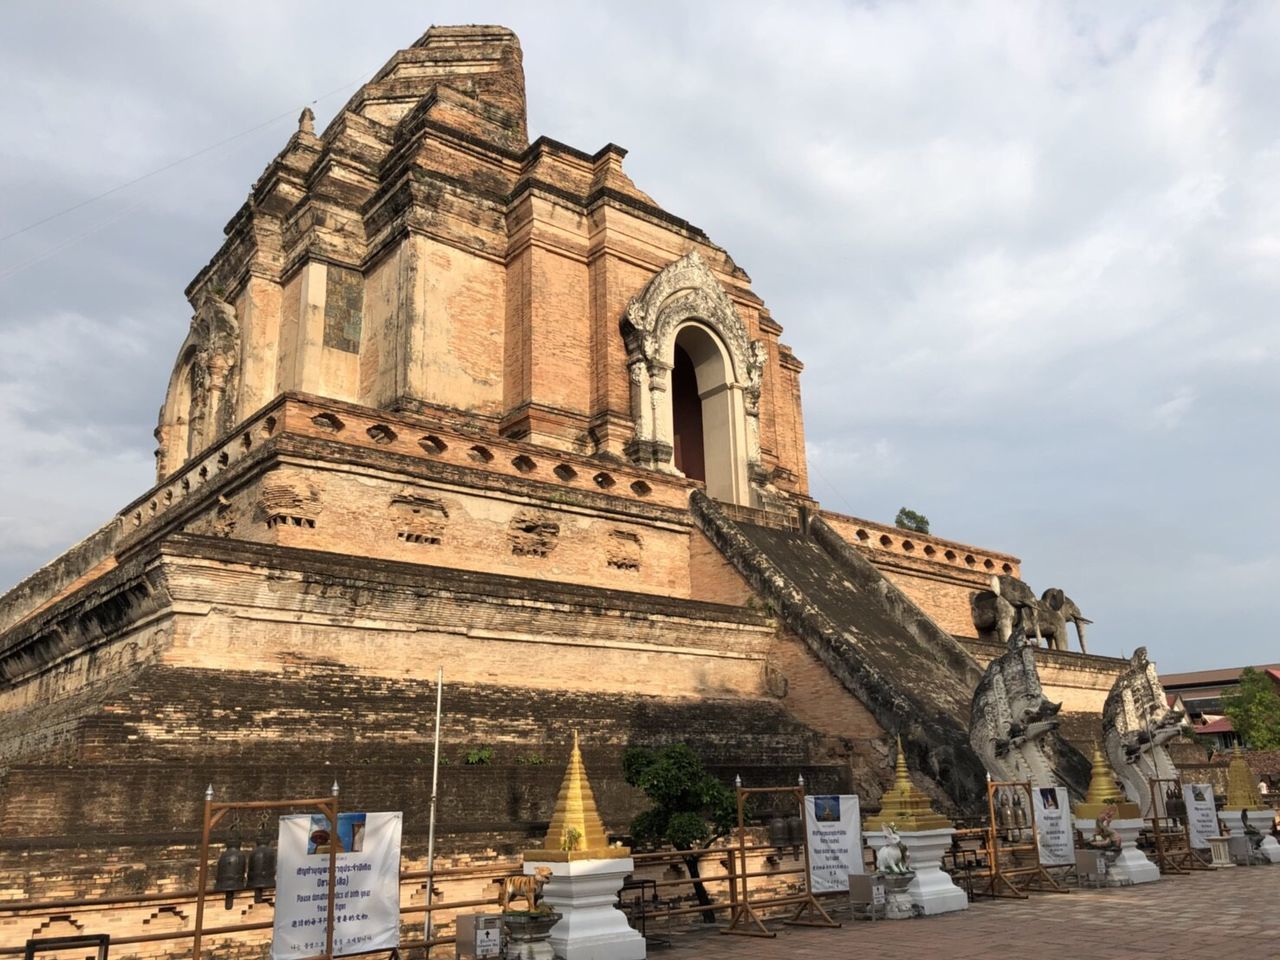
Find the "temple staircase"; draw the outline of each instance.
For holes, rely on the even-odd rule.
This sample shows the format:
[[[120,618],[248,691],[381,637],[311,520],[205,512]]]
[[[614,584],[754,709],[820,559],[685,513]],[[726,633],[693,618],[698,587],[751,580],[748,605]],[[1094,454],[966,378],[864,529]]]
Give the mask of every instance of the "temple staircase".
[[[913,767],[930,774],[961,811],[979,811],[986,803],[985,768],[969,744],[969,715],[973,692],[984,671],[968,653],[819,517],[782,517],[781,521],[719,504],[696,490],[691,497],[691,511],[700,529],[759,594],[787,628],[799,636],[842,685],[863,703],[887,732],[901,733]]]

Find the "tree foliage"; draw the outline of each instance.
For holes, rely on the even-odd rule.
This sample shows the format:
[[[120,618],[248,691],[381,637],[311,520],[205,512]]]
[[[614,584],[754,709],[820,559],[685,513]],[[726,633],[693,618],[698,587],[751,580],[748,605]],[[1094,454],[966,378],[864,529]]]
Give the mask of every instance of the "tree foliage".
[[[1242,671],[1238,688],[1234,692],[1223,694],[1222,701],[1224,713],[1230,718],[1235,730],[1250,749],[1259,750],[1280,749],[1280,694],[1277,690],[1276,685],[1266,673],[1250,667]]]
[[[898,511],[894,522],[896,527],[923,534],[929,534],[929,521],[927,517],[904,506]]]
[[[632,822],[632,834],[641,842],[666,842],[681,850],[705,847],[729,833],[736,819],[736,798],[733,792],[705,770],[699,757],[685,744],[677,743],[656,751],[641,747],[628,748],[623,757],[623,771],[627,783],[642,790],[653,805]]]
[[[633,819],[632,832],[637,841],[652,843],[666,842],[684,853],[684,861],[692,881],[695,895],[701,905],[710,906],[713,902],[700,877],[698,852],[731,832],[736,820],[736,794],[705,770],[699,757],[685,744],[677,743],[656,751],[640,747],[629,748],[623,755],[623,771],[627,783],[642,790],[653,806]],[[715,923],[714,911],[703,911],[703,922]]]

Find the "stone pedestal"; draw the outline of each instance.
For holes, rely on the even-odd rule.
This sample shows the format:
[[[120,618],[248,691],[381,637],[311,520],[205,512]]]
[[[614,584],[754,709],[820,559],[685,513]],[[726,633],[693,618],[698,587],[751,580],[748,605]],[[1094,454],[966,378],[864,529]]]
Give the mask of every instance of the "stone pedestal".
[[[902,873],[883,873],[886,895],[885,915],[888,920],[913,919],[918,914],[919,908],[910,893],[910,887],[914,880],[914,872]]]
[[[949,846],[955,829],[949,827],[941,829],[899,832],[899,837],[908,850],[910,865],[915,874],[908,891],[913,903],[920,907],[926,916],[967,909],[970,903],[965,892],[954,884],[949,875],[941,870],[942,855]],[[882,833],[870,833],[866,838],[869,845],[878,852],[886,841]]]
[[[505,956],[506,960],[555,960],[555,952],[549,941],[550,932],[562,916],[557,913],[547,913],[514,912],[502,914],[508,935]]]
[[[539,867],[549,867],[552,872],[543,889],[543,901],[562,917],[552,929],[549,940],[556,956],[568,960],[644,960],[647,948],[643,937],[629,926],[626,916],[614,905],[626,876],[634,870],[634,859],[626,858],[575,860],[564,862],[525,861],[524,874],[532,876]]]
[[[1121,850],[1110,870],[1110,875],[1118,884],[1138,884],[1160,880],[1159,868],[1149,860],[1136,846],[1136,840],[1144,825],[1144,821],[1140,818],[1112,820],[1111,827],[1120,837],[1122,844]],[[1076,828],[1086,836],[1092,836],[1096,829],[1095,819],[1077,818],[1075,822]]]
[[[1269,832],[1265,834],[1259,849],[1260,853],[1272,864],[1280,863],[1280,842]]]
[[[1259,831],[1264,836],[1258,851],[1271,863],[1280,863],[1280,844],[1271,833],[1274,814],[1270,809],[1249,809],[1247,813],[1249,825]],[[1224,816],[1232,826],[1239,821],[1239,811],[1229,810],[1223,810]]]
[[[1216,869],[1235,867],[1230,854],[1230,836],[1208,837],[1211,853],[1211,861],[1210,866]]]

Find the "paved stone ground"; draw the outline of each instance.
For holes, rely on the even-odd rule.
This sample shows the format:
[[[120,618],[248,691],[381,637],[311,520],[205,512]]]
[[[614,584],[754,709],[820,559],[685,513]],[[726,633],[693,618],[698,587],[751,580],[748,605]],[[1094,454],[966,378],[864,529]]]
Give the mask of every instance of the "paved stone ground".
[[[711,929],[673,930],[671,949],[650,949],[651,960],[703,960],[819,960],[823,958],[887,957],[891,960],[927,960],[1007,957],[1011,960],[1113,960],[1138,958],[1223,957],[1239,960],[1280,957],[1280,866],[1259,866],[1165,878],[1156,883],[1109,890],[1074,890],[1068,894],[1035,894],[1027,901],[979,899],[967,911],[908,921],[851,921],[845,908],[831,910],[845,925],[838,930],[768,925],[779,933],[775,939],[719,935]],[[657,924],[650,932],[664,933]]]

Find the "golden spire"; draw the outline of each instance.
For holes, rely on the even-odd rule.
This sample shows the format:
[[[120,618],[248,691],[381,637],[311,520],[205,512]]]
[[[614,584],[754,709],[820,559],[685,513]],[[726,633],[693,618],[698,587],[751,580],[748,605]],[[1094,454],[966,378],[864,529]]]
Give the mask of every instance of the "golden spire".
[[[541,849],[526,851],[524,857],[526,861],[566,862],[571,861],[630,857],[630,848],[609,846],[605,829],[599,814],[580,751],[577,730],[573,735],[573,744],[549,828]]]
[[[880,812],[866,821],[864,825],[865,832],[880,829],[884,824],[893,823],[899,831],[911,832],[949,828],[954,825],[951,821],[933,811],[929,798],[913,784],[907,766],[900,736],[897,739],[897,754],[894,785],[882,795]]]
[[[1116,817],[1120,819],[1133,819],[1140,816],[1140,808],[1138,804],[1128,801],[1122,789],[1117,785],[1109,764],[1097,741],[1094,741],[1090,784],[1084,801],[1076,804],[1073,809],[1073,816],[1084,819],[1097,818],[1109,806],[1115,806],[1117,810]]]
[[[1256,778],[1243,756],[1239,744],[1236,744],[1228,769],[1227,800],[1223,810],[1268,809],[1261,799],[1256,782]]]

